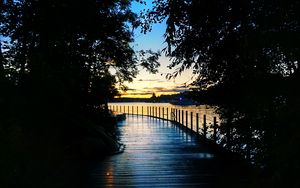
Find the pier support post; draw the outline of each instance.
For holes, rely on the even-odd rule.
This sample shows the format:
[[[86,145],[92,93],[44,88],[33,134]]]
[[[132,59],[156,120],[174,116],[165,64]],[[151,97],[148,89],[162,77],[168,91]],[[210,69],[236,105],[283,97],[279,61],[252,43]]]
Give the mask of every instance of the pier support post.
[[[155,115],[155,107],[152,107],[152,117],[156,116]]]
[[[198,135],[199,133],[199,115],[200,114],[196,113],[196,131]]]
[[[175,110],[176,109],[172,108],[172,121],[175,122]]]
[[[178,110],[178,123],[181,124],[181,110]]]
[[[155,116],[154,115],[154,107],[151,107],[151,117]]]
[[[186,111],[186,128],[188,128],[188,111]]]
[[[167,120],[169,120],[169,111],[167,107],[166,111],[167,109]]]
[[[159,106],[158,108],[159,112],[158,115],[159,119],[160,117],[161,111]]]
[[[191,115],[190,119],[191,129],[192,132],[193,130],[193,112],[190,112],[190,117]]]
[[[203,118],[203,130],[204,138],[208,138],[206,137],[207,135],[207,127],[206,120],[206,116],[204,113]]]
[[[181,113],[181,123],[183,127],[184,125],[184,110],[182,110]]]

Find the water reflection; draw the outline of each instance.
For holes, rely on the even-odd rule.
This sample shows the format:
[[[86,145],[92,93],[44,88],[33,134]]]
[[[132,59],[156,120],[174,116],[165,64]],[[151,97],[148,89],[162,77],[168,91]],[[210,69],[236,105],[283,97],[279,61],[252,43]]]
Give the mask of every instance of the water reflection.
[[[106,178],[105,179],[106,185],[111,186],[112,186],[114,181],[113,178],[114,178],[113,174],[114,176],[112,166],[109,166],[106,173]]]

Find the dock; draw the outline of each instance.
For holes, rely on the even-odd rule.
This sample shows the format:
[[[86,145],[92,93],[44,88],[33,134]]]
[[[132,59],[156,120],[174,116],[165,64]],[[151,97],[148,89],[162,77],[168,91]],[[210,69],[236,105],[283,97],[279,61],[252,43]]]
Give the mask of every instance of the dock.
[[[221,156],[201,141],[198,136],[177,125],[173,122],[146,116],[132,115],[127,115],[126,120],[119,122],[119,132],[121,141],[126,147],[123,153],[111,156],[96,164],[91,170],[90,183],[89,187],[99,188],[100,187],[199,187],[203,188],[218,187],[246,187],[248,180],[248,176],[246,168],[240,162],[230,158]]]

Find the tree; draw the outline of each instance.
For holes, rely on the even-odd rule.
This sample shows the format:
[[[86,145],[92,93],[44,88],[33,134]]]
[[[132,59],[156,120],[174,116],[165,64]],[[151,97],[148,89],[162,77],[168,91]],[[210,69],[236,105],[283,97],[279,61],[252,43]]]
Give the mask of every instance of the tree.
[[[104,105],[106,110],[108,110],[108,100],[112,99],[118,94],[118,90],[116,88],[116,80],[108,71],[106,74],[101,77],[96,77],[93,79],[92,80],[92,84],[90,92],[90,103],[95,106],[100,104]]]
[[[157,98],[158,97],[154,94],[156,93],[152,93],[152,94],[151,98],[150,98],[152,102],[156,102]]]
[[[2,46],[0,42],[0,80],[3,80],[4,78],[4,74],[5,76],[4,71],[4,59],[2,53]]]
[[[150,72],[154,72],[158,65],[158,54],[151,51],[141,51],[138,56],[130,46],[129,43],[133,41],[133,34],[130,28],[134,28],[138,25],[137,16],[129,10],[131,1],[122,1],[118,0],[110,1],[96,1],[90,0],[85,2],[81,1],[28,1],[24,0],[14,2],[6,5],[3,10],[6,12],[2,21],[1,33],[10,40],[4,46],[7,59],[12,68],[12,78],[17,85],[31,85],[40,92],[50,93],[55,89],[58,93],[52,95],[57,95],[61,89],[61,94],[68,92],[68,98],[73,97],[72,102],[73,104],[84,101],[82,99],[87,97],[91,86],[91,79],[104,76],[107,70],[115,69],[115,76],[118,82],[131,81],[138,71],[137,67],[140,60],[140,65],[147,68]],[[66,101],[62,95],[60,101]]]
[[[236,1],[185,1],[168,0],[164,1],[153,1],[156,5],[156,9],[147,13],[149,18],[145,24],[153,22],[159,22],[163,19],[167,19],[167,27],[165,38],[168,45],[165,51],[170,57],[174,57],[173,62],[170,67],[174,67],[179,66],[174,73],[176,75],[187,68],[193,67],[196,74],[201,74],[201,80],[203,84],[207,84],[226,81],[227,77],[243,75],[247,73],[251,74],[257,70],[275,73],[283,73],[287,74],[295,71],[295,62],[298,58],[295,40],[299,38],[297,31],[297,22],[298,14],[296,10],[299,5],[296,1],[282,2],[284,1],[264,1],[256,2],[246,1],[242,2]],[[280,53],[284,53],[284,49],[291,53],[285,53],[285,60],[279,59],[275,59]],[[265,63],[259,64],[258,60],[266,58]],[[285,66],[290,68],[283,70]],[[259,65],[263,67],[255,67]],[[274,59],[274,62],[269,59]]]
[[[110,1],[90,0],[34,0],[18,0],[20,1],[0,1],[0,29],[1,57],[0,72],[9,82],[12,88],[5,102],[7,106],[5,116],[0,118],[0,132],[3,151],[8,156],[2,156],[5,160],[0,161],[6,164],[1,166],[12,179],[17,179],[16,183],[29,185],[41,183],[40,175],[48,171],[42,168],[51,168],[60,164],[53,161],[64,160],[65,155],[89,156],[94,153],[103,155],[117,148],[117,144],[111,137],[114,122],[101,107],[106,103],[107,99],[116,93],[114,85],[118,82],[131,81],[138,72],[138,56],[131,47],[130,44],[133,40],[132,28],[137,27],[137,17],[130,9],[131,0],[114,0]],[[23,164],[23,158],[32,159],[36,157],[41,159],[50,157],[52,161],[41,161],[37,160],[31,163]],[[37,182],[30,179],[21,180],[28,171],[28,177],[36,177]],[[142,65],[147,65],[149,69],[154,71],[156,64],[152,66],[145,61]],[[157,64],[157,55],[152,58],[145,58]],[[1,82],[1,92],[9,90]],[[2,113],[2,98],[0,98],[1,108]],[[37,175],[33,172],[42,172]],[[19,152],[25,155],[19,156]]]
[[[2,51],[2,44],[0,39],[0,83],[4,78],[5,74],[4,73],[4,59]],[[2,8],[4,5],[2,1],[0,3],[0,24],[2,21],[4,16],[3,13],[3,8]],[[2,37],[1,34],[0,37]]]
[[[93,74],[109,67],[113,67],[118,70],[119,77],[125,80],[130,80],[135,73],[136,65],[134,58],[134,52],[128,45],[132,40],[132,36],[125,22],[133,22],[135,18],[134,14],[129,11],[128,7],[130,3],[129,1],[96,2],[92,1],[84,2],[78,1],[74,2],[65,0],[67,1],[25,1],[15,2],[8,10],[4,27],[6,36],[11,39],[10,44],[5,47],[10,49],[7,53],[11,58],[13,64],[20,75],[26,74],[33,80],[40,82],[54,81],[47,76],[52,75],[72,90],[77,90],[86,93],[88,88],[84,88],[83,85],[87,86],[89,77]],[[19,77],[17,81],[19,84],[23,77]]]
[[[291,157],[293,152],[298,153],[299,143],[295,138],[299,138],[292,132],[299,119],[290,120],[290,115],[299,113],[299,98],[291,97],[295,81],[290,81],[299,76],[299,44],[300,40],[299,27],[299,14],[300,2],[293,0],[285,1],[281,0],[245,1],[231,0],[227,1],[207,0],[189,0],[185,1],[173,0],[165,0],[163,1],[154,1],[155,6],[154,10],[148,10],[144,24],[145,29],[149,29],[149,24],[166,20],[167,26],[165,37],[166,44],[165,53],[173,60],[169,68],[176,68],[173,74],[168,76],[176,76],[184,70],[192,68],[198,78],[193,84],[198,87],[195,96],[204,94],[210,98],[214,96],[214,103],[218,105],[218,111],[221,115],[223,122],[221,129],[225,133],[220,142],[231,150],[238,152],[260,167],[266,167],[275,173],[279,174],[278,182],[288,181],[290,173],[286,173],[290,168],[290,172],[296,172],[299,167],[294,166],[297,157]],[[289,153],[288,157],[279,154],[283,152]],[[295,148],[286,147],[292,142]],[[283,166],[281,161],[290,161]],[[290,122],[282,121],[288,118]],[[294,135],[292,140],[288,135]]]

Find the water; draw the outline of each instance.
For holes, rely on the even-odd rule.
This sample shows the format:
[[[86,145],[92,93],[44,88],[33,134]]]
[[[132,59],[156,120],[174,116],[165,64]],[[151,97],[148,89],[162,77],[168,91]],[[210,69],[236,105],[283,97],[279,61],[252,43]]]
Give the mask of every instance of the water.
[[[207,105],[193,105],[185,106],[173,105],[169,103],[156,103],[134,102],[125,102],[123,103],[119,102],[117,103],[109,103],[109,108],[114,111],[130,114],[149,115],[164,119],[170,120],[174,120],[174,116],[176,113],[175,108],[177,111],[177,119],[176,121],[186,126],[196,132],[197,132],[197,123],[198,125],[198,131],[203,128],[204,122],[206,118],[206,124],[208,127],[208,135],[212,131],[211,127],[214,121],[214,117],[216,117],[217,124],[220,120],[218,115],[215,111],[214,107]]]

